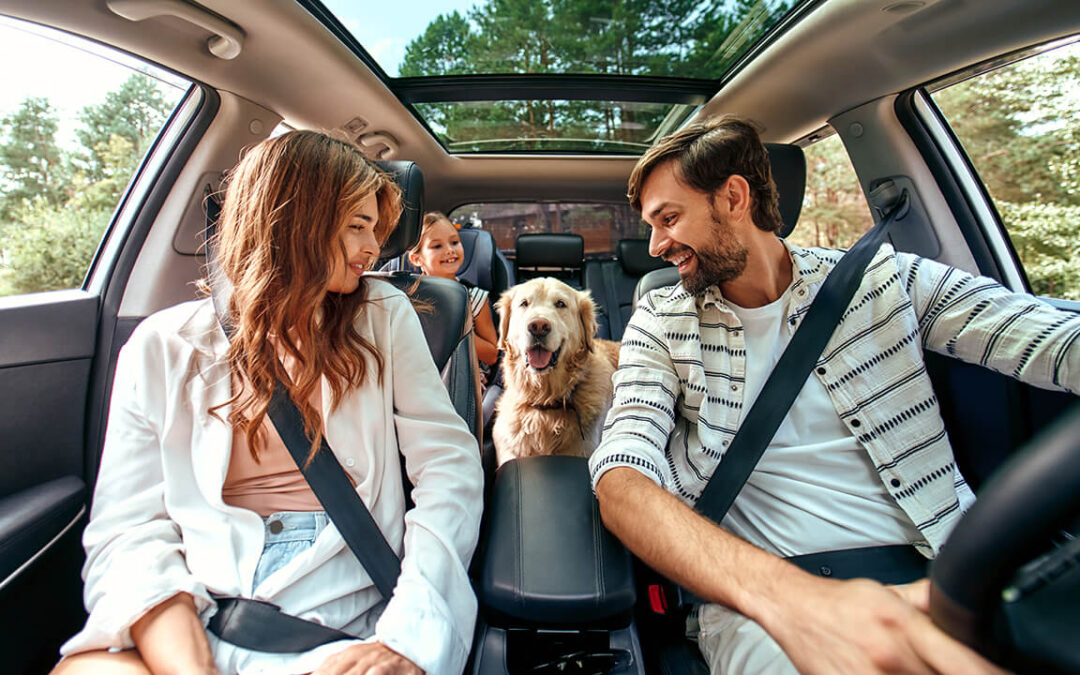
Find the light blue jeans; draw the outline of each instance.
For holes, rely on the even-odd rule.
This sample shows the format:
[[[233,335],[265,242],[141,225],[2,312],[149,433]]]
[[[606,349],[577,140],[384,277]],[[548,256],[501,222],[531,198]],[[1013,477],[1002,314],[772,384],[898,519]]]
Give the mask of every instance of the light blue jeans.
[[[264,518],[265,544],[257,565],[252,588],[257,588],[263,581],[298,555],[312,546],[315,540],[330,521],[325,511],[284,511],[274,513]]]

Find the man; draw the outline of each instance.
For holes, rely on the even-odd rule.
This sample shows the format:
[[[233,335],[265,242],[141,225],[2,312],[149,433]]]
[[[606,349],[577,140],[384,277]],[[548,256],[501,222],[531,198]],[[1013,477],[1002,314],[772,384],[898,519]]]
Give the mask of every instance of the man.
[[[677,265],[682,283],[650,293],[640,302],[623,338],[613,406],[590,466],[605,525],[646,562],[701,598],[699,644],[714,673],[967,672],[996,672],[991,664],[935,628],[926,615],[928,584],[889,587],[866,579],[838,581],[810,575],[782,558],[826,551],[909,544],[931,559],[973,497],[956,467],[920,350],[926,347],[995,369],[1040,387],[1080,391],[1080,317],[1058,312],[1030,296],[1011,294],[994,282],[882,246],[872,260],[846,314],[757,467],[720,527],[691,510],[712,472],[724,470],[723,453],[841,251],[798,248],[774,236],[782,224],[765,148],[749,123],[730,117],[689,127],[664,139],[643,156],[631,175],[628,195],[651,228],[650,252]]]

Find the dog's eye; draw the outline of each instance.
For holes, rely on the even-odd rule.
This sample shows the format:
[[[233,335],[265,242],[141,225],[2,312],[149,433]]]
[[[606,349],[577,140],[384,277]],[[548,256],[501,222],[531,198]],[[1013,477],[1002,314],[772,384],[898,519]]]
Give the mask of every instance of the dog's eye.
[[[529,305],[529,301],[527,299],[523,299],[519,304],[520,307],[526,307]]]
[[[554,304],[556,308],[563,308],[567,307],[567,306],[566,302],[560,299],[561,300],[556,300]]]

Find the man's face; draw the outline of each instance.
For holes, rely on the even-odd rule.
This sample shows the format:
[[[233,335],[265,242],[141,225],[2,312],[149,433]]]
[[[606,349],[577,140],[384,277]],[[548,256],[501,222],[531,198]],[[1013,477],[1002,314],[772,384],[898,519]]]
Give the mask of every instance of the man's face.
[[[747,251],[729,225],[719,214],[710,195],[692,188],[679,180],[676,160],[669,160],[653,169],[643,184],[641,192],[642,217],[652,228],[649,253],[676,264],[683,284],[688,292],[696,294],[715,284],[720,284],[737,278],[746,267]]]

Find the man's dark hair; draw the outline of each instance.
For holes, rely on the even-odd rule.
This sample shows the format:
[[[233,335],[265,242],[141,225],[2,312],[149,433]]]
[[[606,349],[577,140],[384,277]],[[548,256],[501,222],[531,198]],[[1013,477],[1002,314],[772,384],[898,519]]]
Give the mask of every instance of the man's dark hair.
[[[662,139],[642,156],[631,173],[627,195],[633,208],[641,213],[641,187],[653,169],[670,160],[677,161],[677,178],[692,188],[710,195],[723,186],[729,177],[736,174],[741,176],[748,182],[752,199],[752,218],[756,226],[765,231],[778,232],[782,226],[777,191],[771,175],[771,168],[767,152],[754,126],[748,121],[735,116],[728,115],[708,122],[692,124]]]

